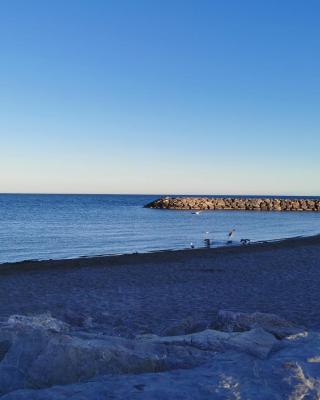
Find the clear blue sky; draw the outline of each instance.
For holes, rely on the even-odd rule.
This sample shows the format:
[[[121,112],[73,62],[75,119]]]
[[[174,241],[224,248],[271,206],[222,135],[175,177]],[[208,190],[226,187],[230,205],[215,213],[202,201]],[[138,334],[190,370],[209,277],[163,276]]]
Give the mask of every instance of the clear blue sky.
[[[320,195],[320,2],[316,0],[227,0],[163,0],[159,1],[105,0],[1,0],[0,9],[0,192],[125,193],[292,194]]]

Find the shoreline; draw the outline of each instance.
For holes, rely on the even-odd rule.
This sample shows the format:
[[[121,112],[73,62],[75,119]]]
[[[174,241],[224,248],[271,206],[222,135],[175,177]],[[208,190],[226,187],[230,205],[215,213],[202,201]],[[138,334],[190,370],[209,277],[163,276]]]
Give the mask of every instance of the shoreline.
[[[185,259],[191,256],[207,257],[214,254],[241,253],[246,253],[255,252],[263,250],[290,247],[297,247],[307,245],[320,245],[320,234],[315,235],[290,237],[286,238],[268,240],[252,242],[248,245],[236,244],[228,244],[216,247],[208,248],[201,248],[167,249],[144,252],[89,256],[82,256],[73,258],[55,259],[40,260],[36,259],[0,263],[0,274],[9,271],[23,271],[42,268],[44,269],[51,268],[70,268],[86,266],[89,264],[92,266],[112,266],[126,264],[135,264],[153,262],[174,261],[180,258]]]

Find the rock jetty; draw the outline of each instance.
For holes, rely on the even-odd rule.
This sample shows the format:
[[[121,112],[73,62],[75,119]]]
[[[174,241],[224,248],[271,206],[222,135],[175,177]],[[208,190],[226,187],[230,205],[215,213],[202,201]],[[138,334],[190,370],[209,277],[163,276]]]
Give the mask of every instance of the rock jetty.
[[[272,198],[222,198],[200,197],[163,197],[145,205],[146,208],[161,209],[186,210],[242,210],[265,211],[320,211],[320,199],[306,199]]]

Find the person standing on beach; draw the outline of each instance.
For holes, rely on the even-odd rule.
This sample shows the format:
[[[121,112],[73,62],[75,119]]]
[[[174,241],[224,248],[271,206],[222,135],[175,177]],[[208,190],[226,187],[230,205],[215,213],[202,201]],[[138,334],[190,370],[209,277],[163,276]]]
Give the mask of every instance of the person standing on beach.
[[[235,233],[235,229],[232,229],[228,234],[228,242],[226,243],[232,243],[232,239]]]

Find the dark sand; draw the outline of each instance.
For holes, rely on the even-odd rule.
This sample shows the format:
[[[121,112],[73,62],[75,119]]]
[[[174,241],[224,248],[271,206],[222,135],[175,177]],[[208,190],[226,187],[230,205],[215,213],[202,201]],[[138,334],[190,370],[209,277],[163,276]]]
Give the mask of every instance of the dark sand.
[[[249,246],[164,252],[71,260],[20,263],[0,265],[0,314],[1,320],[13,314],[37,314],[50,311],[53,316],[75,325],[84,324],[90,330],[101,330],[106,333],[127,336],[149,332],[160,333],[166,328],[190,316],[197,320],[210,321],[219,309],[225,309],[249,312],[258,311],[277,314],[314,330],[320,328],[320,303],[319,299],[320,277],[320,236],[308,238],[291,239],[275,243],[253,244]]]

